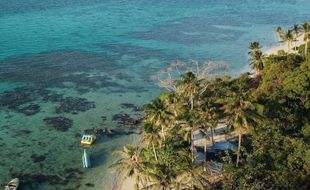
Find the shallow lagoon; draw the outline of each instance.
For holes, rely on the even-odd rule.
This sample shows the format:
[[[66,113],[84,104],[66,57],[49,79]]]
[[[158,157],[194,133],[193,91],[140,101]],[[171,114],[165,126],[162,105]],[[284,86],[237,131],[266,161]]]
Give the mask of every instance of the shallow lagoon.
[[[24,189],[111,189],[115,184],[108,166],[116,159],[112,152],[138,139],[133,127],[116,119],[127,113],[129,118],[138,119],[141,115],[138,108],[160,93],[160,89],[153,82],[150,77],[162,68],[166,67],[171,61],[196,59],[201,60],[223,61],[231,65],[230,73],[235,74],[247,70],[247,45],[254,40],[258,40],[267,47],[276,44],[272,31],[277,25],[286,26],[309,19],[310,2],[306,0],[263,0],[251,1],[238,0],[233,2],[228,0],[217,1],[213,0],[169,1],[135,0],[131,1],[113,0],[79,0],[75,1],[45,0],[18,0],[12,1],[0,0],[0,139],[0,150],[2,157],[0,168],[0,184],[4,183],[14,176],[22,177],[24,181]],[[112,137],[102,135],[91,150],[94,168],[86,170],[82,169],[80,139],[85,129],[106,128],[117,130],[119,134]],[[46,123],[44,118],[57,117],[67,118],[67,126],[53,126]]]

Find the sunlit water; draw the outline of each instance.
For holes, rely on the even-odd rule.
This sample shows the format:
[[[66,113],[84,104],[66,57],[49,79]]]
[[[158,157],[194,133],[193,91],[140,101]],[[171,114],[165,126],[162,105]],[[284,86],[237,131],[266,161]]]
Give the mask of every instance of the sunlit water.
[[[108,128],[120,131],[132,131],[129,125],[119,124],[115,115],[127,113],[131,118],[140,118],[140,112],[135,108],[144,104],[161,92],[150,77],[174,60],[202,60],[223,61],[231,66],[229,72],[235,74],[248,70],[247,63],[247,49],[249,42],[257,40],[267,47],[275,44],[276,40],[272,31],[279,25],[284,27],[309,20],[310,1],[304,0],[171,0],[74,0],[0,0],[0,150],[1,154],[0,175],[0,185],[6,182],[13,177],[20,177],[23,181],[23,189],[112,189],[115,182],[108,166],[117,158],[111,153],[126,144],[138,139],[138,135],[122,133],[113,137],[101,136],[90,150],[94,169],[83,169],[81,160],[82,150],[78,141],[86,128]],[[57,130],[46,123],[46,118],[59,116],[65,118],[69,126],[72,120],[72,127],[62,130]]]

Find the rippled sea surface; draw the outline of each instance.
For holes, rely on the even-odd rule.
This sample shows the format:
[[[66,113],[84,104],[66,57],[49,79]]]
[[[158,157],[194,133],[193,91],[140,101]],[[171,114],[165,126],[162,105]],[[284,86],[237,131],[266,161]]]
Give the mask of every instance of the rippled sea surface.
[[[247,70],[247,49],[249,42],[256,40],[268,47],[277,43],[272,31],[278,26],[287,26],[309,20],[310,0],[304,0],[146,0],[9,0],[0,0],[0,151],[1,155],[0,174],[0,184],[4,184],[14,176],[22,179],[22,189],[42,189],[46,190],[75,189],[112,189],[115,184],[114,175],[108,167],[116,158],[112,153],[124,145],[139,140],[134,124],[141,115],[141,106],[159,94],[161,90],[154,83],[150,77],[173,61],[203,60],[222,61],[230,65],[230,74],[236,74]],[[83,169],[81,159],[83,149],[79,145],[80,136],[94,128],[99,131],[113,129],[115,135],[101,135],[94,146],[88,150],[92,158],[93,169]]]

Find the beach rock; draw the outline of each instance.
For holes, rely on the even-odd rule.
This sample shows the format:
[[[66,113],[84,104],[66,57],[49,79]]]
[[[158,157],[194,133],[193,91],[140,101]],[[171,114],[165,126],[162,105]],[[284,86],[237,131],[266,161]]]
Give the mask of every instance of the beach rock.
[[[48,117],[43,119],[44,122],[48,125],[49,125],[55,129],[59,131],[63,131],[62,132],[66,131],[70,128],[72,127],[73,123],[73,121],[71,119],[60,116],[56,117]]]
[[[56,112],[57,114],[62,113],[68,113],[77,114],[77,112],[84,112],[90,109],[95,108],[95,103],[93,102],[88,101],[86,98],[72,97],[65,97],[67,98],[63,99],[60,105],[61,106],[56,107]]]

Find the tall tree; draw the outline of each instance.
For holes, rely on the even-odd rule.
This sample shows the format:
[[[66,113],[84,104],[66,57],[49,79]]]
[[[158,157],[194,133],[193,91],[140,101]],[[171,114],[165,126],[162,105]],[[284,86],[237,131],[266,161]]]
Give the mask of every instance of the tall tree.
[[[188,72],[181,76],[180,80],[177,81],[177,86],[179,89],[179,93],[182,97],[187,98],[188,98],[190,106],[190,109],[193,110],[194,108],[194,102],[197,97],[199,94],[199,87],[201,80],[198,79],[196,75],[192,72]]]
[[[139,147],[137,147],[130,145],[128,145],[124,147],[122,151],[115,152],[121,156],[122,157],[109,167],[118,169],[121,171],[126,171],[126,177],[132,177],[135,181],[135,189],[139,189],[140,186],[143,185],[144,181],[143,181],[144,176],[142,172],[143,171],[142,166],[142,162],[140,159],[140,151]]]
[[[172,124],[173,120],[171,118],[173,114],[167,109],[167,106],[163,100],[162,97],[154,99],[150,104],[145,105],[144,110],[146,114],[145,116],[145,120],[150,123],[152,123],[157,127],[161,128],[161,135],[164,140],[165,140],[166,133],[168,129],[173,123]]]
[[[261,46],[260,46],[259,42],[252,42],[249,47],[250,51],[249,50],[248,55],[250,55],[250,64],[254,70],[255,70],[257,75],[259,75],[261,71],[262,69],[263,71],[263,54],[261,50]]]
[[[293,43],[295,39],[294,34],[292,30],[286,30],[288,31],[284,31],[280,37],[282,41],[282,42],[286,42],[287,44],[287,51],[289,54],[291,49],[292,43]]]
[[[252,130],[255,122],[255,119],[259,118],[254,105],[249,99],[250,96],[248,92],[239,92],[237,93],[233,92],[230,96],[226,98],[225,103],[223,107],[224,111],[227,115],[227,119],[229,123],[233,126],[238,135],[238,142],[237,157],[236,166],[238,167],[240,159],[241,143],[242,139],[242,135],[247,132]]]
[[[297,40],[300,35],[302,29],[301,29],[300,25],[296,24],[294,24],[291,28],[292,32],[293,30],[294,36],[295,47],[294,50],[296,48],[296,44]]]
[[[284,31],[281,27],[277,27],[275,31],[275,33],[276,33],[278,37],[278,41],[281,42],[281,35],[283,35]]]
[[[154,157],[156,161],[157,162],[158,162],[158,158],[155,146],[158,145],[160,146],[162,143],[161,141],[160,130],[157,126],[156,128],[152,123],[145,123],[141,126],[142,132],[143,130],[142,137],[142,142],[147,146],[151,146],[153,151]]]

